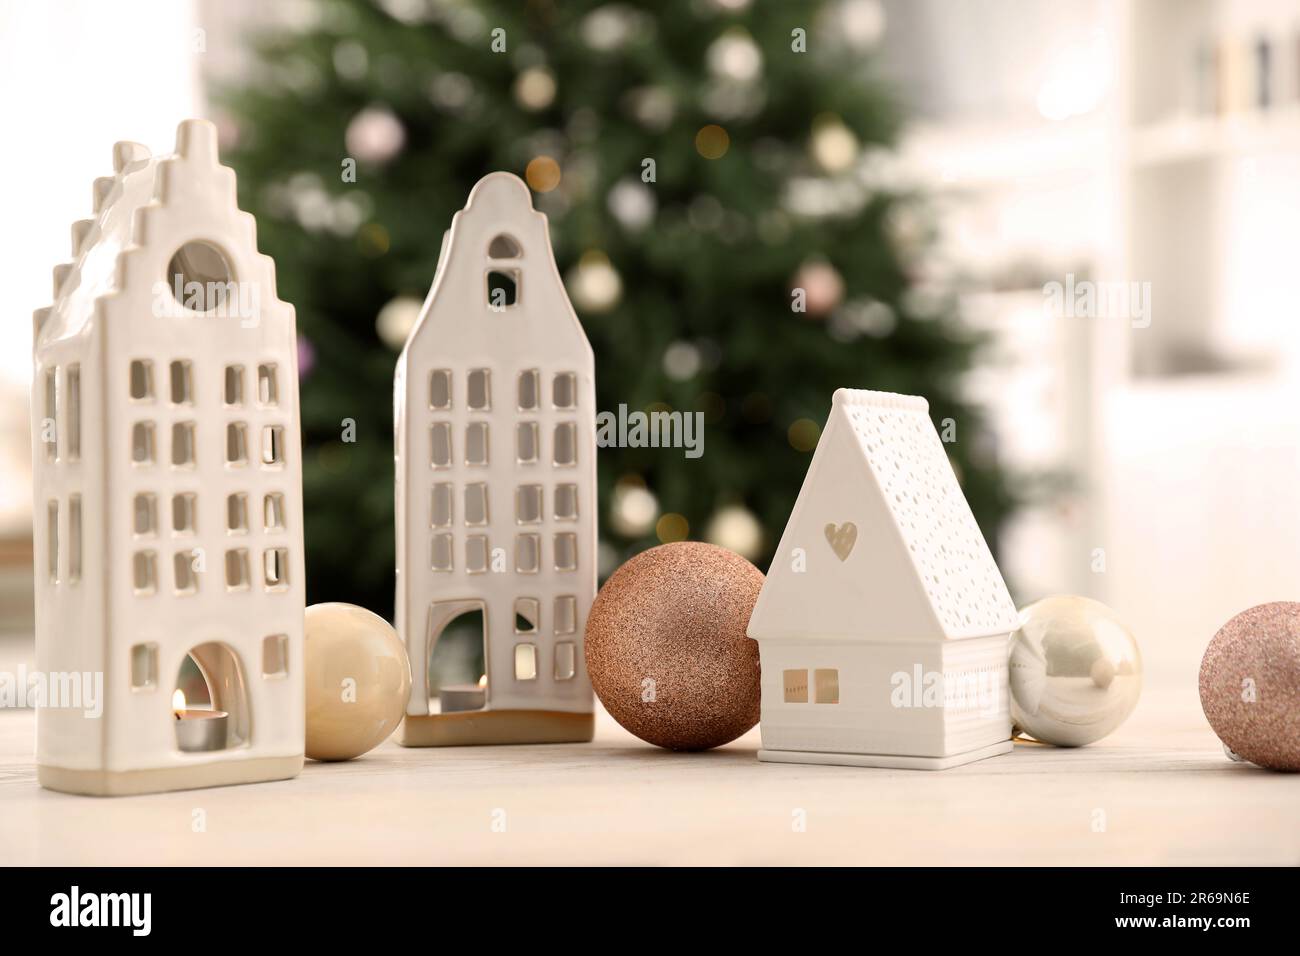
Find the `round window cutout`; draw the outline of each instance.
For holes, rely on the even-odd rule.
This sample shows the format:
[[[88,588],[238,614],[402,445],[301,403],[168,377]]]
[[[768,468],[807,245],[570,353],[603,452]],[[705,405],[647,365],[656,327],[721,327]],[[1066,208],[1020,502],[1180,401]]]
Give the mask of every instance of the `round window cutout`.
[[[168,285],[173,295],[180,304],[191,311],[205,313],[225,308],[228,301],[236,297],[232,270],[225,256],[215,245],[202,241],[191,241],[181,246],[170,260],[167,270]]]

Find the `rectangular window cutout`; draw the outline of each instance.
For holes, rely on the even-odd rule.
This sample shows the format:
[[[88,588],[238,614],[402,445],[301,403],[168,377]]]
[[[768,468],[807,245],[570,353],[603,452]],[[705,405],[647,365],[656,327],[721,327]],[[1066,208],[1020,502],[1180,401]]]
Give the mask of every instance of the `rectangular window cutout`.
[[[196,495],[192,493],[179,493],[172,496],[172,527],[174,532],[178,534],[193,534],[196,530]]]
[[[175,592],[179,595],[195,594],[198,589],[198,579],[195,566],[197,556],[195,551],[183,551],[175,553],[173,564]]]
[[[555,598],[554,605],[554,633],[557,635],[572,634],[576,632],[577,625],[576,600],[575,596],[560,596]]]
[[[240,365],[230,365],[225,367],[224,374],[224,386],[223,401],[226,406],[239,407],[244,404],[244,368]]]
[[[288,553],[287,548],[272,548],[264,550],[264,585],[269,590],[282,590],[288,588]]]
[[[540,602],[534,598],[516,598],[514,604],[515,619],[514,628],[516,634],[530,634],[535,633],[539,630],[540,616]]]
[[[558,681],[565,681],[573,679],[576,673],[576,645],[572,642],[559,642],[555,648],[555,659],[554,678]]]
[[[471,574],[485,573],[489,568],[489,557],[488,538],[484,535],[469,535],[466,540],[466,571]]]
[[[80,368],[78,364],[72,364],[67,367],[67,387],[65,421],[65,429],[67,449],[67,458],[72,461],[78,460],[80,456],[81,434],[81,385]]]
[[[447,527],[453,524],[454,518],[454,499],[453,492],[454,486],[450,483],[438,483],[433,486],[431,513],[431,527]]]
[[[472,369],[468,375],[468,388],[467,405],[472,410],[489,410],[491,406],[490,399],[490,369]]]
[[[226,441],[225,460],[228,465],[244,466],[248,461],[247,426],[241,422],[233,422],[227,424],[226,435]]]
[[[809,685],[807,669],[785,669],[783,675],[784,703],[807,703],[809,698]]]
[[[516,644],[514,660],[516,681],[531,681],[537,678],[537,657],[535,644]]]
[[[538,426],[536,422],[521,422],[516,425],[516,454],[517,462],[523,464],[535,463],[538,459]]]
[[[133,691],[149,690],[156,689],[158,682],[158,645],[153,643],[133,645],[130,650],[131,672],[131,687]]]
[[[576,484],[565,483],[556,485],[554,492],[554,517],[558,520],[576,520],[578,516],[578,492]]]
[[[174,405],[193,405],[192,367],[190,361],[176,360],[171,362],[169,368],[170,390],[170,402]]]
[[[136,595],[150,595],[155,593],[157,587],[156,554],[152,551],[139,551],[133,555],[133,589]]]
[[[473,483],[465,486],[464,493],[464,518],[466,525],[475,526],[486,525],[489,521],[488,489],[486,483]]]
[[[552,398],[552,405],[558,409],[570,409],[577,406],[577,383],[576,374],[572,372],[562,372],[556,374],[553,379]]]
[[[278,389],[277,366],[271,362],[258,365],[258,403],[264,407],[272,407],[278,405]]]
[[[49,428],[48,439],[45,443],[47,459],[51,461],[57,459],[57,367],[46,370],[44,381],[44,414],[45,428]]]
[[[554,435],[553,461],[555,466],[574,466],[577,460],[576,422],[564,422],[556,425]]]
[[[225,551],[225,575],[226,587],[231,590],[247,590],[250,586],[249,552],[244,548]]]
[[[152,422],[138,422],[133,425],[132,432],[132,462],[137,465],[145,465],[152,464],[155,458],[154,426]]]
[[[68,578],[71,583],[76,583],[80,581],[82,568],[82,512],[81,495],[74,494],[69,497],[68,561]]]
[[[47,531],[48,577],[51,583],[57,584],[59,579],[59,552],[60,548],[59,533],[59,505],[57,500],[49,500],[47,507]]]
[[[432,539],[431,570],[438,572],[448,572],[453,570],[453,534],[435,534]]]
[[[488,464],[488,444],[489,438],[487,422],[473,422],[468,425],[466,431],[466,464],[472,466],[482,466]]]
[[[520,292],[520,270],[510,270],[498,269],[488,271],[486,278],[487,306],[494,311],[499,311],[513,307],[517,304]]]
[[[517,394],[517,408],[521,411],[535,410],[539,403],[539,369],[530,369],[522,372],[518,375]]]
[[[289,650],[288,636],[283,634],[278,634],[265,637],[262,643],[262,678],[285,678],[288,674]]]
[[[131,399],[137,401],[148,401],[152,399],[154,394],[152,368],[152,362],[148,360],[134,360],[130,362],[129,373],[129,394]]]
[[[573,571],[577,569],[578,559],[576,534],[567,532],[554,535],[554,552],[555,570],[560,571]]]
[[[516,535],[515,559],[516,571],[522,573],[535,573],[539,570],[540,562],[540,536],[532,533]]]
[[[838,704],[839,698],[838,669],[814,669],[815,703],[822,704]]]
[[[452,408],[452,371],[445,369],[439,369],[431,371],[429,405],[432,410],[448,410]]]
[[[133,533],[138,536],[151,536],[155,534],[158,526],[157,519],[156,499],[152,493],[139,493],[134,496],[133,503]]]
[[[285,502],[283,494],[278,492],[273,492],[264,495],[264,513],[263,518],[264,529],[266,533],[282,532],[287,528],[285,509]]]
[[[249,528],[248,515],[248,504],[247,495],[243,493],[234,493],[227,496],[227,531],[231,533],[243,534],[248,532]]]
[[[284,464],[285,454],[284,427],[280,425],[267,425],[262,428],[262,445],[261,460],[263,465],[270,466],[280,466]]]
[[[431,463],[433,468],[447,468],[452,466],[451,424],[446,422],[433,423],[431,430],[432,449],[431,456]]]
[[[517,486],[515,504],[516,522],[520,524],[532,524],[541,523],[543,516],[543,489],[541,485],[533,484]]]
[[[195,465],[195,424],[191,422],[177,422],[172,425],[172,441],[171,464],[176,467],[187,467]]]

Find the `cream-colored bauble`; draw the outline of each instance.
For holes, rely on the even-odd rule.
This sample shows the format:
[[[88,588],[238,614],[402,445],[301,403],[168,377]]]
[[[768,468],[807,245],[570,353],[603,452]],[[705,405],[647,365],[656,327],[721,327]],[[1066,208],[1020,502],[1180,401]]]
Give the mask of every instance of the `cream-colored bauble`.
[[[1107,606],[1097,601],[1076,596],[1053,596],[1029,605],[1020,612],[1021,626],[1012,637],[1009,670],[1011,716],[1017,732],[1057,746],[1082,746],[1098,740],[1115,730],[1132,712],[1140,695],[1142,676],[1141,656],[1134,636]]]
[[[310,606],[305,611],[304,650],[304,670],[306,678],[306,756],[319,760],[345,760],[364,754],[388,738],[401,720],[410,691],[411,675],[405,649],[389,622],[363,608],[343,603],[327,603]]]

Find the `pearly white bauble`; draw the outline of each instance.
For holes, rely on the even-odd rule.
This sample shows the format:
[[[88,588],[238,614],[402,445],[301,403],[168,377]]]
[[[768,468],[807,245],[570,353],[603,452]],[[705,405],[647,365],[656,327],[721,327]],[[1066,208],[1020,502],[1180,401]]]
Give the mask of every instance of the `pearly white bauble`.
[[[1079,596],[1053,596],[1029,605],[1020,611],[1021,625],[1012,638],[1009,663],[1010,707],[1015,731],[1043,742],[1060,746],[1082,746],[1098,740],[1115,730],[1132,712],[1140,695],[1142,676],[1141,656],[1134,636],[1105,604]]]

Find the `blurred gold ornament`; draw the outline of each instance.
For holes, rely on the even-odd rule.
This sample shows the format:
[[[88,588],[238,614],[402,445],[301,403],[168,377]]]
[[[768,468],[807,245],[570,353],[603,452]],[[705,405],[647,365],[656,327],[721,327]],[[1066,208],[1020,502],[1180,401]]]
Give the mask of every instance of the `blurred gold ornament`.
[[[371,222],[363,226],[357,233],[357,244],[362,255],[373,258],[386,254],[390,247],[390,239],[388,231],[382,224]]]
[[[1141,691],[1142,667],[1140,652],[1134,636],[1105,604],[1079,596],[1053,596],[1029,605],[1020,611],[1021,626],[1012,637],[1009,668],[1010,708],[1015,731],[1045,743],[1061,746],[1082,746],[1101,739],[1122,724],[1135,707]]]
[[[656,535],[662,543],[669,543],[684,541],[689,535],[689,524],[684,516],[676,513],[669,513],[662,516],[656,524]]]
[[[525,177],[530,188],[539,193],[546,193],[555,189],[561,181],[561,170],[557,161],[550,156],[542,155],[533,158],[526,166]]]
[[[514,87],[514,97],[522,108],[532,111],[539,111],[548,107],[553,103],[556,92],[556,83],[552,74],[544,67],[530,67],[519,74]]]
[[[795,421],[789,426],[787,434],[789,443],[794,450],[806,452],[811,451],[816,447],[820,437],[820,426],[810,419],[804,418]]]
[[[421,300],[408,296],[400,296],[391,300],[382,307],[376,318],[376,331],[382,341],[393,350],[400,351],[404,346],[419,316],[422,305]]]
[[[831,114],[823,114],[814,119],[811,143],[811,151],[814,159],[823,170],[830,173],[838,173],[849,169],[858,158],[859,146],[856,136],[838,117]]]
[[[713,515],[707,527],[705,536],[707,541],[732,551],[748,559],[753,559],[761,551],[763,542],[763,530],[757,518],[745,506],[733,505],[721,509]]]
[[[653,529],[659,512],[659,503],[654,494],[646,488],[638,476],[619,480],[614,489],[611,507],[611,525],[616,532],[627,538],[641,537]]]
[[[576,266],[566,275],[566,283],[570,294],[579,310],[598,313],[607,311],[614,307],[621,298],[622,286],[621,278],[604,253],[598,250],[592,250],[583,254]]]
[[[719,159],[727,153],[730,145],[729,133],[719,125],[711,124],[705,126],[698,131],[695,141],[696,148],[700,155],[707,159]]]
[[[759,78],[762,68],[762,55],[749,33],[742,28],[734,27],[726,31],[711,44],[706,54],[707,63],[711,72],[719,78],[741,83],[749,83]]]

